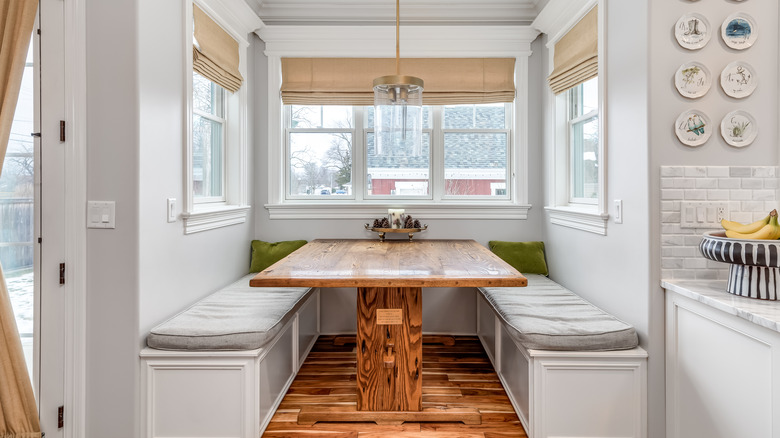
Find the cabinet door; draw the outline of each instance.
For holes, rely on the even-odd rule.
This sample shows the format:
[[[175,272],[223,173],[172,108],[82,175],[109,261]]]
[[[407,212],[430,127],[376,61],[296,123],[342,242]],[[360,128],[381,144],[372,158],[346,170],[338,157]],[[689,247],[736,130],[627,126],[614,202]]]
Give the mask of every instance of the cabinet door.
[[[687,438],[780,437],[780,415],[773,403],[780,401],[777,366],[780,362],[780,334],[751,323],[745,320],[675,294],[667,293],[666,319],[667,423],[667,437],[672,438]]]

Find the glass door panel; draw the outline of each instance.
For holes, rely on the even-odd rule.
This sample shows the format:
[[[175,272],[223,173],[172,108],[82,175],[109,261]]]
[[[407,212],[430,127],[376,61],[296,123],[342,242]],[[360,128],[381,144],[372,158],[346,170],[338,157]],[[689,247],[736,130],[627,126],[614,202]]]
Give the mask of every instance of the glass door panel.
[[[35,234],[35,140],[31,135],[35,130],[35,93],[33,44],[31,44],[28,53],[20,92],[13,121],[7,150],[0,177],[0,261],[4,273],[27,363],[29,375],[33,376],[33,361],[35,346],[35,290],[34,286],[35,254],[34,238]]]

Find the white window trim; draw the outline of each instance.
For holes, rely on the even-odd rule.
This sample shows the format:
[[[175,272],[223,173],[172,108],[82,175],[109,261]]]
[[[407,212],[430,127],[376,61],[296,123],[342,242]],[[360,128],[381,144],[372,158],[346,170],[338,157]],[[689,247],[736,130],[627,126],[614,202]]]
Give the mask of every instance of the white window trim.
[[[516,58],[515,79],[517,94],[513,111],[513,147],[510,156],[513,173],[510,177],[512,199],[491,202],[454,199],[433,204],[430,200],[394,199],[333,202],[298,200],[285,200],[284,163],[284,132],[281,93],[281,57],[394,57],[395,29],[391,26],[328,26],[276,25],[263,27],[256,34],[267,44],[265,53],[268,57],[268,202],[265,206],[273,219],[366,218],[390,207],[405,206],[414,207],[416,214],[430,219],[443,218],[474,219],[525,219],[531,206],[528,202],[528,101],[528,59],[531,54],[530,44],[540,33],[529,26],[408,26],[401,33],[401,56],[406,57],[512,57]],[[362,187],[362,176],[356,173],[352,176],[358,180],[355,187]]]
[[[184,134],[185,142],[184,179],[184,198],[182,214],[185,235],[246,222],[251,207],[248,202],[249,184],[248,118],[248,90],[250,85],[247,70],[248,43],[247,35],[261,27],[263,23],[245,2],[227,2],[220,0],[184,0],[184,46],[185,96],[185,112]],[[224,137],[225,171],[223,176],[225,201],[220,203],[195,203],[192,188],[192,116],[193,112],[192,93],[193,88],[192,79],[193,64],[192,59],[193,4],[197,5],[237,41],[239,46],[239,71],[245,79],[241,88],[231,96],[227,93],[225,113],[227,121]]]
[[[607,100],[606,77],[606,19],[607,5],[605,0],[551,0],[532,25],[548,35],[547,47],[549,51],[548,60],[548,73],[553,70],[554,45],[589,11],[598,3],[599,42],[598,47],[599,64],[598,68],[599,104],[598,114],[599,122],[599,183],[598,202],[592,205],[571,203],[569,197],[569,135],[567,123],[558,123],[565,120],[567,103],[564,93],[556,97],[548,86],[549,118],[550,158],[548,170],[548,198],[545,210],[553,224],[606,236],[609,217],[607,201],[607,141],[606,104]]]

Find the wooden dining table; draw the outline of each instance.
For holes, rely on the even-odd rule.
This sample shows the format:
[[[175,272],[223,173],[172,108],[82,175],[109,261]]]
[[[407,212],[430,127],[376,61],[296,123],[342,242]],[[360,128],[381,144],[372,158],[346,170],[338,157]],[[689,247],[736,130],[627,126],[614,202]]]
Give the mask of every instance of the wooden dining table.
[[[521,287],[527,285],[526,277],[474,240],[388,240],[316,239],[253,277],[249,285],[259,287],[286,287],[357,288],[357,403],[355,407],[324,407],[313,406],[302,409],[298,417],[298,424],[312,424],[318,421],[373,421],[379,424],[399,424],[405,421],[458,421],[468,424],[481,424],[481,414],[474,408],[422,407],[422,287]]]

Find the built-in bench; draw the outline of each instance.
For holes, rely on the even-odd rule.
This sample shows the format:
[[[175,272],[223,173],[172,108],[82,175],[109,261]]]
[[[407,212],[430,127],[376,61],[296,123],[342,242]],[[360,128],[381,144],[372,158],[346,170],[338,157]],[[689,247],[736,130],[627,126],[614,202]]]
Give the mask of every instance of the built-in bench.
[[[478,334],[530,438],[567,437],[626,437],[642,438],[646,436],[646,351],[639,347],[634,328],[587,302],[575,294],[542,275],[528,275],[528,286],[524,288],[481,288],[478,297]]]
[[[319,334],[319,290],[308,288],[257,288],[249,286],[249,280],[256,274],[250,274],[205,298],[153,329],[147,338],[148,348],[142,349],[142,436],[146,438],[169,437],[225,437],[258,438],[265,428]]]

